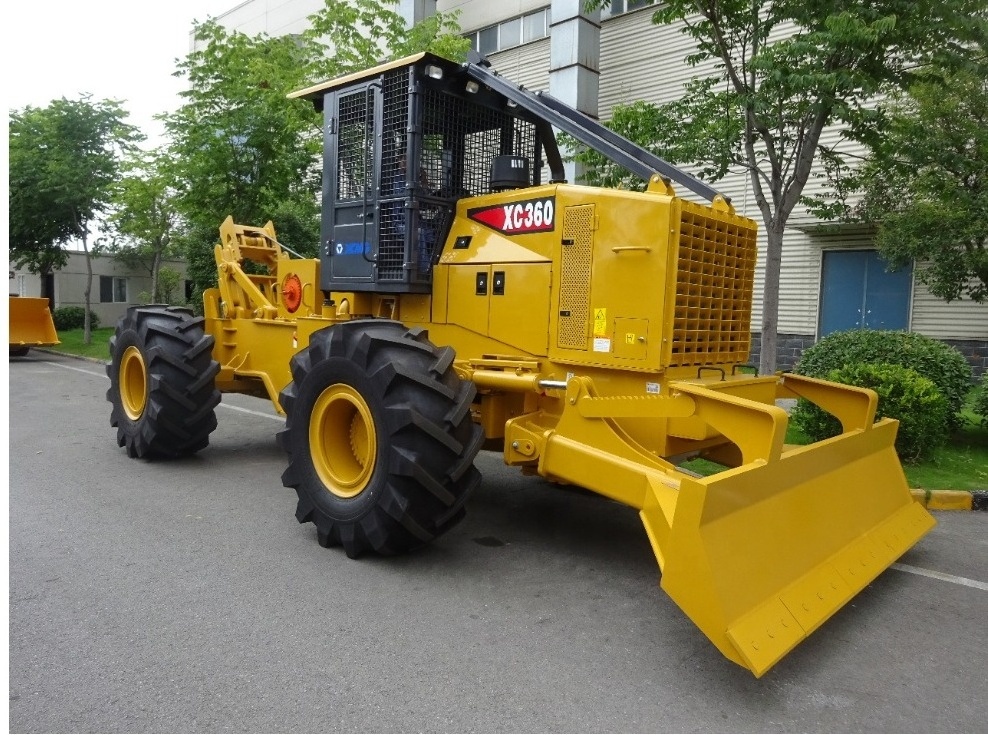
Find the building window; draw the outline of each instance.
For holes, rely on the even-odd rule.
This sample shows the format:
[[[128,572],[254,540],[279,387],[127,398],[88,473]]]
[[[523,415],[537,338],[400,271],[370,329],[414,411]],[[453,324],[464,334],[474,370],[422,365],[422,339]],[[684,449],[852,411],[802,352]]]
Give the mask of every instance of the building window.
[[[602,18],[611,17],[643,8],[654,4],[652,0],[612,0],[609,6],[602,8]]]
[[[471,42],[472,48],[483,55],[487,55],[523,44],[542,39],[548,37],[548,9],[544,8],[532,13],[510,19],[489,27],[471,33],[466,36]]]
[[[520,45],[521,39],[521,18],[516,18],[499,24],[499,45],[500,49],[505,49]]]
[[[18,274],[16,278],[17,288],[17,294],[21,296],[26,295],[26,276],[23,274]]]
[[[100,276],[100,302],[105,303],[127,303],[127,280],[124,278],[108,276]]]
[[[493,26],[482,30],[478,34],[478,42],[479,52],[484,55],[490,54],[499,50],[498,39],[498,26]]]
[[[524,16],[522,20],[523,26],[523,35],[522,42],[526,43],[540,39],[547,36],[547,23],[548,11],[545,9]]]

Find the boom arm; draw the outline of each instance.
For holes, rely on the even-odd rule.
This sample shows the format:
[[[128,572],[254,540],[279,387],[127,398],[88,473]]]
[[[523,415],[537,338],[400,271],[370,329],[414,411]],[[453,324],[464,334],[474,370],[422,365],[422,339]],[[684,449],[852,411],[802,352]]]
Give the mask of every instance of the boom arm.
[[[541,91],[534,93],[500,76],[489,68],[489,63],[478,54],[471,52],[468,62],[464,65],[467,75],[474,80],[485,85],[534,115],[563,131],[627,169],[647,182],[655,173],[681,185],[712,202],[720,193],[706,183],[621,136],[594,119]],[[562,179],[561,172],[557,172],[552,162],[560,158],[551,136],[544,136],[545,144],[554,148],[546,151],[554,179]]]

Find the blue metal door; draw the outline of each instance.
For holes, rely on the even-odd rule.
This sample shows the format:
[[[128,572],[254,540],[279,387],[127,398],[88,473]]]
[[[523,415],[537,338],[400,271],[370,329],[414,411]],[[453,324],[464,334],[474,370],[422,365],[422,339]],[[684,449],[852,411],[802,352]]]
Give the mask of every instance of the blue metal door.
[[[891,273],[877,251],[869,250],[854,251],[824,251],[823,256],[820,320],[820,338],[834,332],[862,328],[890,330],[907,329],[912,278],[912,266]]]

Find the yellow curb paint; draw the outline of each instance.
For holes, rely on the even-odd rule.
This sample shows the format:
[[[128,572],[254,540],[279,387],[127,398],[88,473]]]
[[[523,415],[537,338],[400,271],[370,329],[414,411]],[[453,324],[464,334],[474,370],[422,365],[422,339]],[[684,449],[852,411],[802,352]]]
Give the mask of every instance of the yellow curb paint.
[[[973,510],[973,496],[970,492],[964,491],[939,490],[931,491],[920,489],[911,489],[910,492],[914,500],[926,508],[932,510]]]
[[[933,491],[927,503],[926,508],[933,510],[971,510],[973,497],[971,493],[963,491],[955,491],[946,490],[942,491]]]

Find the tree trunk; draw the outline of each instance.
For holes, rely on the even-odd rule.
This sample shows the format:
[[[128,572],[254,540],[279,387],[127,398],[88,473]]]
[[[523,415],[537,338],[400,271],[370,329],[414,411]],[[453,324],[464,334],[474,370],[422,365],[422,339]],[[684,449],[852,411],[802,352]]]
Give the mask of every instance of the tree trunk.
[[[153,255],[151,271],[151,299],[153,303],[161,303],[159,291],[159,273],[161,265],[161,254],[160,250],[156,248]]]
[[[48,299],[50,309],[54,310],[54,294],[49,287],[52,270],[40,270],[38,274],[39,275],[40,283],[39,296]]]
[[[767,246],[765,260],[761,330],[761,344],[759,366],[759,374],[770,375],[775,372],[777,362],[778,332],[779,291],[784,225],[767,225]]]
[[[84,344],[87,345],[91,344],[91,317],[90,313],[91,297],[91,289],[93,274],[90,254],[87,243],[87,234],[84,229],[81,240],[85,256],[87,268],[87,279],[84,294],[85,307],[84,314]]]

